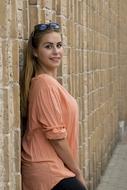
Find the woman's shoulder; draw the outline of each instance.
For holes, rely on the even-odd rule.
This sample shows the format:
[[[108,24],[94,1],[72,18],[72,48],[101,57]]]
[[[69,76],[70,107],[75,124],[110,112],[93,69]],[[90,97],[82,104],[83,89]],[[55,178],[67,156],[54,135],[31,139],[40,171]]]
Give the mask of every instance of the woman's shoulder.
[[[37,85],[40,89],[43,88],[58,88],[59,84],[60,85],[58,81],[54,78],[51,76],[47,74],[41,74],[39,75],[38,75],[33,78],[32,79],[32,85],[36,86],[37,88]]]

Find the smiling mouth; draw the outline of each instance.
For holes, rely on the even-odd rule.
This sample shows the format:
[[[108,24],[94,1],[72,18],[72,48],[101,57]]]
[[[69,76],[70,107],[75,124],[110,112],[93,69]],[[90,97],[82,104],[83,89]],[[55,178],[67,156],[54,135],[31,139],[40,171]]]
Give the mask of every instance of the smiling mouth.
[[[49,59],[55,62],[61,61],[60,60],[60,58],[51,58]]]

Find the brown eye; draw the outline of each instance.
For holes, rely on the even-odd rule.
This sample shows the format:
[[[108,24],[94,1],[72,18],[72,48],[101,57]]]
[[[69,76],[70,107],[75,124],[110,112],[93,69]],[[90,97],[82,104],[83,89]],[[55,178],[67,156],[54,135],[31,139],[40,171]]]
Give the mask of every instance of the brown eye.
[[[62,47],[62,43],[61,42],[57,44],[57,48],[61,48]]]
[[[47,49],[52,49],[52,45],[50,44],[49,44],[44,47]]]

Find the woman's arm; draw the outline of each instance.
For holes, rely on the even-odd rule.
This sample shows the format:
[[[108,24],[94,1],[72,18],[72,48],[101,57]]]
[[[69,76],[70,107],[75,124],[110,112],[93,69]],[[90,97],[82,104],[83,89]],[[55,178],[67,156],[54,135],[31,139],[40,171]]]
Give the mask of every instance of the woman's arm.
[[[51,143],[55,150],[57,154],[62,160],[67,167],[74,173],[75,173],[75,174],[77,178],[78,179],[82,182],[80,183],[83,183],[86,187],[85,182],[81,173],[81,171],[78,165],[74,159],[73,158],[70,148],[66,139],[62,139],[58,140],[50,140]]]

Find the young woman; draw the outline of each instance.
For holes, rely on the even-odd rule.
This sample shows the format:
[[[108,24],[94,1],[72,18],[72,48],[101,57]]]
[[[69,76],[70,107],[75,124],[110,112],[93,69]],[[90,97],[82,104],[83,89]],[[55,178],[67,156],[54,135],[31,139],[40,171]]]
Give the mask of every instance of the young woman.
[[[78,108],[75,99],[60,85],[56,79],[57,73],[57,68],[59,67],[63,54],[62,40],[60,30],[60,25],[56,23],[49,23],[47,24],[39,24],[35,26],[34,30],[31,34],[28,43],[26,59],[23,70],[23,76],[21,82],[21,110],[22,116],[26,118],[25,132],[22,139],[22,186],[23,190],[86,190],[85,183],[77,162],[78,130]]]

